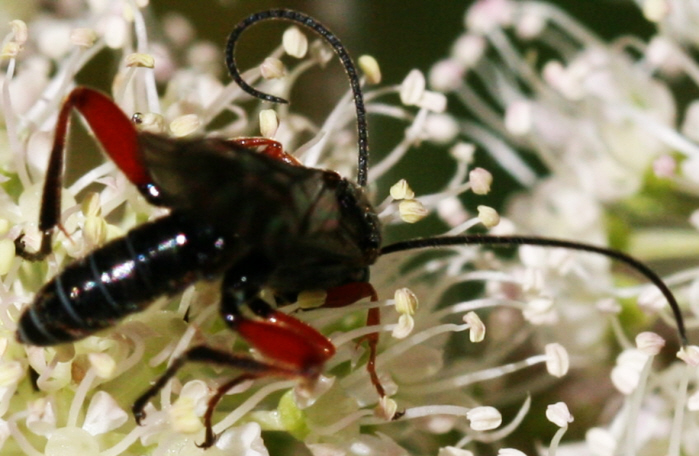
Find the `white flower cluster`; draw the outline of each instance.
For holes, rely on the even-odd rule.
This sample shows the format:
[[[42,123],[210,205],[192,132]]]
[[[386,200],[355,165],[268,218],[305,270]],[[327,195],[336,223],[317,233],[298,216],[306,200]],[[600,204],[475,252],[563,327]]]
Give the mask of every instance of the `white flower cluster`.
[[[472,114],[473,119],[456,119],[461,135],[492,156],[524,190],[511,200],[497,229],[504,233],[528,233],[601,245],[611,242],[646,262],[696,257],[699,186],[696,103],[683,94],[682,87],[699,85],[699,65],[692,59],[699,43],[695,25],[699,12],[695,4],[678,0],[636,0],[646,19],[657,25],[657,32],[647,43],[637,37],[625,35],[608,43],[572,16],[551,3],[534,1],[479,0],[470,7],[465,16],[465,32],[456,39],[448,57],[434,65],[429,76],[430,87],[450,94]],[[631,321],[672,320],[665,300],[652,285],[630,286],[626,275],[622,280],[605,257],[523,246],[519,251],[520,263],[501,263],[502,280],[488,282],[490,295],[527,301],[521,316],[539,329],[532,334],[541,344],[557,340],[573,353],[577,368],[602,363],[620,346],[615,366],[608,366],[600,380],[626,396],[615,409],[616,417],[588,430],[586,444],[561,444],[558,434],[550,443],[551,454],[696,454],[696,419],[687,390],[696,388],[691,345],[678,354],[689,366],[677,360],[664,370],[654,370],[652,362],[666,342],[656,333],[639,333],[634,344],[629,334],[641,327]],[[678,271],[665,279],[682,302],[689,328],[696,325],[698,272],[695,268]],[[568,402],[594,400],[600,389],[585,389],[583,380],[576,392],[557,396]],[[609,331],[614,333],[615,345],[609,345]],[[444,221],[454,227],[457,223],[442,215]],[[637,429],[654,430],[638,434]],[[536,170],[545,167],[545,175]]]
[[[650,287],[619,287],[605,258],[523,246],[517,259],[503,259],[469,245],[436,252],[402,252],[382,257],[370,272],[380,300],[331,309],[318,308],[327,295],[315,290],[300,295],[297,303],[282,308],[329,336],[338,350],[316,384],[297,388],[297,381],[266,379],[240,384],[226,394],[212,418],[218,441],[208,451],[197,447],[204,435],[203,416],[216,389],[236,374],[204,365],[191,365],[167,384],[147,408],[144,426],[136,426],[130,411],[133,402],[189,345],[202,344],[243,353],[246,346],[218,320],[218,286],[199,284],[173,299],[162,299],[108,331],[72,344],[46,348],[22,346],[14,338],[18,317],[40,287],[65,265],[164,211],[149,206],[110,161],[90,169],[79,158],[63,193],[61,227],[54,235],[53,252],[44,262],[30,263],[15,256],[14,239],[22,232],[29,250],[38,249],[41,238],[36,225],[47,161],[61,99],[75,86],[75,76],[102,50],[116,60],[109,93],[127,115],[139,112],[139,129],[171,136],[265,136],[279,141],[305,165],[331,168],[348,177],[356,173],[355,119],[349,91],[320,125],[289,107],[252,102],[235,83],[221,77],[222,48],[200,40],[186,18],[172,14],[158,23],[146,21],[147,0],[91,1],[76,11],[68,0],[55,2],[60,15],[39,14],[26,23],[15,20],[7,27],[2,47],[0,173],[0,450],[2,454],[93,455],[148,454],[265,455],[282,430],[315,455],[398,454],[472,455],[477,443],[493,445],[503,455],[525,454],[501,443],[527,419],[550,420],[550,454],[576,450],[577,446],[560,440],[582,420],[575,406],[606,383],[625,397],[614,421],[588,430],[586,446],[595,454],[605,455],[651,442],[674,454],[692,454],[698,398],[690,395],[690,377],[696,368],[696,346],[684,347],[679,361],[662,371],[653,370],[652,360],[663,354],[663,337],[646,331],[631,342],[618,317],[627,299],[635,296],[647,311],[664,315],[663,302]],[[630,201],[648,189],[648,169],[691,196],[696,193],[693,137],[675,125],[676,105],[667,82],[658,77],[673,68],[692,77],[692,61],[678,50],[677,40],[693,41],[690,27],[659,35],[675,58],[657,57],[658,48],[629,39],[608,45],[567,15],[544,2],[480,0],[466,14],[467,31],[456,40],[451,57],[435,65],[428,78],[413,69],[400,85],[373,87],[381,81],[380,64],[369,56],[359,57],[368,114],[399,119],[407,124],[402,139],[369,169],[369,183],[377,182],[399,161],[416,159],[414,149],[425,140],[449,148],[454,161],[454,176],[436,193],[418,196],[403,179],[375,206],[383,225],[415,223],[435,213],[455,236],[479,225],[501,235],[526,231],[603,245],[607,232],[602,219],[609,205]],[[333,54],[318,40],[309,42],[304,28],[289,27],[273,52],[242,76],[258,90],[287,97],[302,72],[329,61]],[[481,204],[471,215],[458,200],[462,193],[479,199],[497,185],[489,171],[472,165],[477,145],[492,154],[528,190],[502,216],[493,208]],[[551,390],[568,372],[610,359],[609,333],[624,349],[591,388],[579,387],[564,395]],[[388,395],[380,400],[366,370],[367,353],[361,341],[378,331],[377,373]],[[691,302],[698,303],[695,271],[684,271],[668,280]],[[443,91],[455,95],[478,117],[478,123],[455,118],[449,112]],[[525,57],[522,48],[541,42],[560,52],[556,59],[542,63]],[[518,153],[530,150],[551,172],[542,179]],[[532,417],[530,393],[546,397],[547,413]],[[383,322],[366,326],[367,309],[381,308]],[[634,430],[647,419],[655,431],[639,436]],[[670,21],[646,1],[646,16]],[[690,104],[683,118],[686,124],[697,121]],[[487,95],[473,88],[474,79]]]

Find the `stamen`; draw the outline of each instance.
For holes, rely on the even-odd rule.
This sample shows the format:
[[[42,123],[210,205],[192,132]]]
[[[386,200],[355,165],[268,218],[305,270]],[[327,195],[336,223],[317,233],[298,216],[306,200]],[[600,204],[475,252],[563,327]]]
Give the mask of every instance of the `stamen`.
[[[266,57],[260,67],[260,73],[263,78],[268,80],[273,79],[279,79],[285,77],[287,74],[286,70],[281,60],[276,58]]]
[[[480,407],[477,407],[471,410],[467,414],[467,418],[469,421],[472,429],[476,431],[482,431],[491,430],[499,427],[502,422],[502,417],[499,411],[493,407],[487,406]]]
[[[381,81],[381,73],[379,65],[376,59],[369,55],[361,55],[358,60],[358,64],[359,68],[363,71],[366,77],[368,84],[379,84]]]
[[[302,33],[298,27],[292,26],[284,32],[282,41],[285,52],[291,56],[300,59],[306,55],[308,48],[308,41],[305,35]]]

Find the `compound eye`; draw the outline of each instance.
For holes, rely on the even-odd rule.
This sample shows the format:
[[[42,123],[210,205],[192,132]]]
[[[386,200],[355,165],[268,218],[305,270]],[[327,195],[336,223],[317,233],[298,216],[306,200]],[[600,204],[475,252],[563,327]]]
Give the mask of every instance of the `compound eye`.
[[[137,112],[136,112],[132,115],[131,120],[135,125],[139,125],[143,124],[144,120],[144,116],[143,113]]]
[[[136,112],[131,117],[131,122],[137,127],[139,131],[159,134],[161,134],[166,131],[164,119],[162,115],[150,112],[143,113],[141,112]]]

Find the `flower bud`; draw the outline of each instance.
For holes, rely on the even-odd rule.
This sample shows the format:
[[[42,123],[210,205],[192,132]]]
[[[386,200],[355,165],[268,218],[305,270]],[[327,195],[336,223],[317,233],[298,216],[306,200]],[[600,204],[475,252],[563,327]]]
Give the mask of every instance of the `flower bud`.
[[[416,105],[422,97],[425,90],[426,83],[424,75],[417,69],[411,70],[403,81],[400,88],[400,98],[402,103],[407,106]]]
[[[174,137],[183,137],[189,135],[197,130],[201,126],[201,121],[197,115],[193,114],[188,114],[179,117],[174,120],[170,123],[169,128],[172,133]]]
[[[381,77],[382,77],[379,65],[376,59],[369,55],[361,55],[358,60],[358,65],[365,75],[368,84],[379,84],[381,81]]]
[[[469,420],[471,428],[476,431],[485,431],[494,429],[500,426],[502,422],[502,417],[500,413],[496,408],[489,406],[482,406],[480,407],[475,407],[467,412],[467,419]]]
[[[127,67],[133,67],[154,68],[154,63],[155,61],[153,56],[149,54],[141,53],[133,53],[126,56],[125,62]]]
[[[308,41],[306,36],[302,33],[298,27],[293,26],[284,31],[282,42],[285,52],[289,55],[296,58],[302,58],[306,55],[308,48]]]
[[[573,422],[574,419],[569,410],[567,406],[564,402],[559,402],[554,404],[548,405],[546,412],[546,418],[560,428],[566,428],[568,424]]]
[[[415,223],[421,220],[426,217],[429,213],[428,211],[421,202],[415,199],[405,199],[399,203],[399,213],[400,217],[404,222],[409,223]]]
[[[478,212],[478,217],[483,225],[487,228],[491,228],[496,227],[500,220],[500,217],[496,210],[490,207],[482,205],[477,206]]]
[[[569,358],[567,352],[563,346],[557,343],[551,343],[546,345],[545,349],[546,357],[546,367],[549,374],[559,378],[565,375],[569,369]]]
[[[405,179],[401,179],[390,188],[390,193],[391,197],[395,200],[409,199],[413,199],[415,195],[413,191]]]

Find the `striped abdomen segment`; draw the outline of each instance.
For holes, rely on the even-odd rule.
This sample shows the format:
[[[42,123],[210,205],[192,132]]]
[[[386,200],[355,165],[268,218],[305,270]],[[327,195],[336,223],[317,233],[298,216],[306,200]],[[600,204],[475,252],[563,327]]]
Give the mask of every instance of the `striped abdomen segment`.
[[[160,296],[176,293],[206,275],[210,275],[220,268],[223,255],[224,242],[208,227],[199,225],[182,216],[174,214],[140,226],[130,231],[125,237],[115,240],[68,266],[38,292],[33,303],[21,316],[17,333],[18,341],[27,344],[45,346],[82,339],[101,329],[112,326],[126,315],[143,310],[151,301]]]

